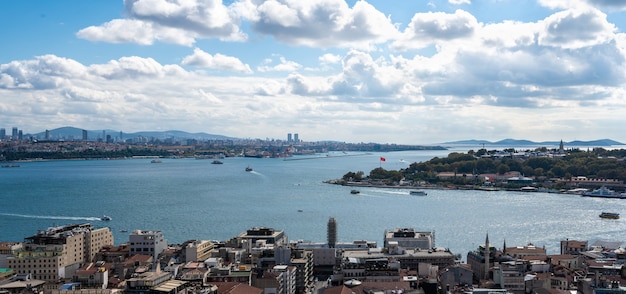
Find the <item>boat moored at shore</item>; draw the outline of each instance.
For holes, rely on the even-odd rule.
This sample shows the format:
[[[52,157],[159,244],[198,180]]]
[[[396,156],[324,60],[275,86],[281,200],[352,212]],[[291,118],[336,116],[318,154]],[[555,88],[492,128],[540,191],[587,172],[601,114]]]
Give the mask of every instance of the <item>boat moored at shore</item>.
[[[625,193],[620,193],[610,189],[605,186],[603,186],[598,189],[591,191],[592,192],[583,193],[582,196],[587,197],[612,198],[621,199],[625,199],[626,197]]]

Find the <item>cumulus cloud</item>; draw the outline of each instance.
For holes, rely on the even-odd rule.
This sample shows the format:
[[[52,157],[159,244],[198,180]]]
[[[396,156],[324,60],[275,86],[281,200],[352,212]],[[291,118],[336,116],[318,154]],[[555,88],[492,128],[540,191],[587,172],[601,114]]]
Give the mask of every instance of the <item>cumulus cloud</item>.
[[[273,72],[277,71],[290,72],[296,71],[302,67],[301,65],[293,61],[290,61],[281,56],[278,58],[278,62],[275,62],[272,58],[268,58],[263,61],[263,65],[258,66],[257,69],[260,72]]]
[[[539,42],[541,45],[554,46],[573,49],[610,42],[614,37],[614,33],[616,29],[613,24],[609,23],[606,19],[606,15],[598,10],[590,8],[588,9],[571,9],[553,14],[544,20],[545,30],[539,33]]]
[[[7,64],[0,65],[0,87],[7,88],[42,89],[56,88],[67,82],[67,79],[84,74],[85,67],[73,60],[52,55],[37,56],[34,60],[13,61]]]
[[[387,17],[370,4],[364,1],[357,1],[351,9],[344,0],[322,0],[300,1],[276,0],[261,1],[255,0],[246,0],[248,4],[244,6],[249,9],[246,13],[240,13],[246,15],[253,29],[257,32],[271,36],[280,41],[294,45],[302,45],[314,47],[355,47],[366,48],[394,37],[397,33],[397,29]]]
[[[418,13],[414,15],[411,21],[400,38],[394,42],[393,47],[398,50],[405,50],[411,48],[423,48],[432,44],[444,41],[451,41],[457,39],[468,38],[472,36],[479,25],[475,17],[466,11],[460,10],[456,10],[454,14],[450,14],[439,12]]]
[[[626,10],[626,2],[622,1],[610,0],[538,0],[539,4],[545,7],[553,9],[566,9],[579,7],[586,6],[592,6],[600,9],[617,10]]]
[[[222,40],[241,41],[248,37],[239,29],[239,21],[233,12],[219,0],[200,1],[194,0],[177,0],[173,1],[161,0],[130,0],[124,2],[127,18],[121,19],[115,19],[98,26],[91,26],[78,31],[77,36],[86,40],[119,43],[125,42],[149,45],[156,41],[171,43],[187,46],[192,46],[197,38],[217,38]]]
[[[221,54],[212,55],[203,51],[203,50],[196,48],[193,54],[188,56],[184,57],[181,63],[185,65],[201,67],[213,69],[233,71],[237,72],[250,74],[252,71],[248,65],[241,62],[238,58]]]

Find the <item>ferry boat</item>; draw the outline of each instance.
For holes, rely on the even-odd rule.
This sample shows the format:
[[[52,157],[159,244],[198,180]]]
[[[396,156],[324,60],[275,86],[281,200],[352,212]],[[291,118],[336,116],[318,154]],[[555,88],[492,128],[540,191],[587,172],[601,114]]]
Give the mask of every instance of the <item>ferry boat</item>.
[[[592,192],[583,193],[582,196],[587,197],[612,198],[623,199],[625,199],[626,198],[625,194],[621,193],[611,190],[604,186],[603,186],[598,189],[591,191]]]
[[[423,191],[415,190],[414,191],[410,191],[410,193],[408,194],[415,196],[427,196],[427,193]]]
[[[620,218],[619,213],[606,212],[602,212],[599,216],[601,218],[614,219],[618,219]]]

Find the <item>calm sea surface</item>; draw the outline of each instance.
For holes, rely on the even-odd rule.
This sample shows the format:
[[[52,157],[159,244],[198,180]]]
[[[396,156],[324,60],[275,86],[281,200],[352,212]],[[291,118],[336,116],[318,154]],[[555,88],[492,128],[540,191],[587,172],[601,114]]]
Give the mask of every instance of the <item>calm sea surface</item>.
[[[20,168],[0,168],[0,241],[18,241],[50,226],[89,222],[97,226],[108,226],[113,230],[116,245],[128,241],[128,234],[120,230],[162,230],[169,243],[181,243],[190,239],[227,240],[250,228],[265,226],[285,231],[290,240],[326,242],[326,227],[329,217],[335,217],[338,225],[338,238],[342,243],[357,240],[376,241],[381,247],[385,230],[406,227],[435,232],[437,246],[446,247],[465,258],[466,253],[484,243],[485,233],[489,234],[490,241],[500,248],[505,241],[508,246],[522,246],[530,243],[547,248],[549,255],[558,253],[559,241],[565,239],[623,241],[626,236],[626,219],[613,220],[599,219],[598,214],[602,211],[625,212],[626,200],[588,198],[579,196],[541,193],[429,190],[427,197],[409,196],[408,190],[394,189],[362,188],[359,195],[349,194],[351,187],[323,184],[324,180],[340,178],[348,171],[369,171],[377,167],[396,170],[414,162],[426,161],[434,157],[444,157],[452,151],[412,151],[385,153],[333,153],[320,155],[317,159],[301,156],[291,158],[300,160],[239,158],[225,158],[222,165],[211,164],[211,160],[179,159],[162,159],[162,163],[151,163],[149,159],[50,161],[20,163]],[[103,222],[98,219],[105,214],[111,216],[113,221]],[[246,165],[252,167],[254,172],[245,172]],[[378,162],[381,156],[386,158],[386,162]]]

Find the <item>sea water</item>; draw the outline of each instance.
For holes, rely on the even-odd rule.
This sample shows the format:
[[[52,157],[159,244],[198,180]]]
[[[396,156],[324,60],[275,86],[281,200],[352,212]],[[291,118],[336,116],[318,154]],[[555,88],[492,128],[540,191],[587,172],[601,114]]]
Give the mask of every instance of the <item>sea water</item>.
[[[530,243],[547,249],[549,254],[558,254],[560,240],[595,240],[624,241],[626,221],[602,219],[598,217],[601,211],[623,212],[626,207],[626,200],[582,197],[576,195],[501,191],[427,190],[428,196],[411,196],[408,189],[378,188],[360,188],[360,195],[350,194],[352,188],[324,183],[325,180],[340,178],[349,171],[367,173],[378,166],[392,171],[407,167],[410,163],[426,161],[434,157],[445,157],[450,151],[435,150],[380,153],[334,152],[309,156],[296,156],[288,159],[224,158],[222,164],[211,164],[211,160],[161,158],[161,163],[152,163],[149,159],[40,161],[20,163],[20,168],[0,168],[0,241],[19,241],[51,226],[89,222],[98,227],[111,227],[117,245],[127,242],[129,233],[135,230],[161,230],[169,243],[181,243],[190,239],[227,240],[253,227],[269,227],[284,231],[290,239],[325,243],[328,218],[333,217],[337,220],[338,242],[361,240],[375,241],[381,247],[385,230],[405,228],[434,232],[436,246],[445,247],[465,258],[466,254],[484,243],[487,233],[493,246],[522,246]],[[100,221],[102,215],[111,215],[112,221]],[[244,171],[247,166],[254,169],[250,172]]]

